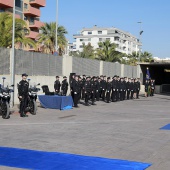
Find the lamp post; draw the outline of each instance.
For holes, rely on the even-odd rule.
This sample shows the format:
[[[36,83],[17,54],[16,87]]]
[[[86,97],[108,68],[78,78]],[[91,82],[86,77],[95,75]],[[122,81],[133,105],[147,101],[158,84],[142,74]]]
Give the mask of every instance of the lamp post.
[[[56,40],[55,49],[57,53],[58,47],[58,41],[57,43],[58,40],[58,36],[57,38],[58,34],[58,31],[57,33],[58,29],[58,0],[56,0]]]
[[[140,24],[139,38],[139,61],[140,63],[141,54],[142,40],[142,32],[143,34],[142,26],[142,22],[141,21],[136,23]]]
[[[11,84],[13,85],[15,85],[15,0],[14,0],[13,7],[13,22],[12,37],[12,46],[11,61]],[[11,99],[11,103],[10,103],[13,108],[14,104],[14,93],[12,93]],[[14,88],[16,86],[12,87]]]

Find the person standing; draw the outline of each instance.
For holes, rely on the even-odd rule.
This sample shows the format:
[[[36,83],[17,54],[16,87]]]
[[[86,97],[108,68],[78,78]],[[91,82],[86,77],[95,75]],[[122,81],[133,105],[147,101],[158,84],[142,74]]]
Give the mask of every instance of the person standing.
[[[105,97],[106,89],[106,76],[103,76],[103,80],[101,81],[102,87],[102,100],[105,101]]]
[[[96,77],[93,77],[92,81],[91,82],[91,95],[92,105],[95,105],[95,102],[94,104],[95,100],[95,99],[97,87]]]
[[[89,106],[89,100],[91,92],[91,88],[90,77],[87,77],[86,80],[84,87],[85,91],[85,106]]]
[[[116,81],[117,76],[116,75],[113,77],[112,84],[112,95],[111,96],[112,102],[115,102],[116,101],[117,91],[116,87],[117,81],[116,83],[117,79]]]
[[[82,94],[81,95],[83,101],[85,97],[85,95],[84,91],[85,93],[84,87],[86,80],[86,75],[83,75],[82,82],[82,87],[83,85],[82,90]]]
[[[96,101],[99,101],[100,95],[100,82],[101,80],[99,76],[97,80],[96,78],[96,87],[97,85],[96,94]]]
[[[73,101],[74,103],[74,107],[77,108],[78,108],[79,92],[81,91],[79,91],[80,89],[78,80],[78,76],[76,75],[75,77],[75,81],[73,81],[72,87],[74,95]]]
[[[107,78],[106,91],[106,102],[109,103],[110,101],[111,90],[112,88],[112,83],[110,77]]]
[[[151,86],[150,84],[151,88],[151,96],[155,95],[154,94],[155,87],[154,80],[151,80]]]
[[[148,97],[148,93],[149,83],[147,79],[145,82],[145,97]]]
[[[65,80],[63,80],[61,85],[62,95],[65,96],[67,95],[68,86],[67,77],[65,76],[62,78]]]
[[[124,87],[124,82],[122,81],[124,81],[122,77],[120,80],[120,86],[119,90],[120,96],[120,101],[123,101]]]
[[[59,80],[59,76],[56,76],[56,82],[55,80],[54,85],[55,93],[58,95],[60,91],[60,87],[61,85]]]
[[[131,99],[133,99],[134,93],[134,80],[135,79],[131,78],[130,89],[131,95]]]
[[[129,77],[128,80],[126,84],[127,97],[127,100],[129,100],[130,93],[131,85],[131,79]]]
[[[140,79],[138,77],[137,82],[137,94],[136,92],[137,97],[136,95],[137,99],[139,99],[139,95],[140,89],[141,88],[140,85]]]
[[[20,112],[19,110],[20,114],[20,117],[27,117],[29,116],[25,114],[25,110],[27,106],[28,100],[29,82],[28,84],[27,77],[28,76],[25,72],[23,75],[22,73],[22,80],[19,82],[18,87],[18,97],[20,101]]]

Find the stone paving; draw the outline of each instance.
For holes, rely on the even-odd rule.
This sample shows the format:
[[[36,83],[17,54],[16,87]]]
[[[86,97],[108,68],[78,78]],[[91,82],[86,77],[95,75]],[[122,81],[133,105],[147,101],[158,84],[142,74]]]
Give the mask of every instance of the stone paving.
[[[88,107],[87,106],[79,105],[81,108],[63,111],[57,110],[45,109],[38,106],[38,112],[36,116],[31,115],[27,118],[21,118],[17,112],[14,112],[9,120],[0,119],[0,146],[23,148],[36,150],[51,151],[69,153],[92,156],[96,156],[110,158],[136,161],[150,163],[154,164],[147,170],[170,170],[170,130],[160,130],[161,127],[170,124],[170,96],[162,95],[154,95],[156,96],[147,98],[143,97],[137,100],[131,100],[122,102],[112,103],[97,102],[97,105]],[[17,168],[0,167],[1,170],[15,169]],[[15,111],[19,110],[16,106]]]

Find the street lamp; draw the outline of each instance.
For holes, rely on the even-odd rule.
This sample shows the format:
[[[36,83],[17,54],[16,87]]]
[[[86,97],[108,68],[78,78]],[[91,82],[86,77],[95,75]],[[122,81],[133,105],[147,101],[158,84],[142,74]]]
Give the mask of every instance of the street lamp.
[[[58,29],[58,0],[56,0],[56,44],[54,45],[56,45],[55,49],[57,53],[58,47],[58,41],[57,43],[58,40],[58,36],[57,38],[58,35],[58,31],[57,33]]]
[[[11,84],[13,85],[15,85],[15,0],[14,0],[13,7],[13,23],[12,38],[12,47],[11,62]],[[11,106],[14,106],[14,93],[12,93],[11,100],[11,104],[10,102]],[[16,86],[12,87],[14,88]]]
[[[139,38],[139,63],[140,61],[141,53],[142,39],[142,32],[143,34],[142,26],[142,22],[138,22],[136,23],[140,24]]]

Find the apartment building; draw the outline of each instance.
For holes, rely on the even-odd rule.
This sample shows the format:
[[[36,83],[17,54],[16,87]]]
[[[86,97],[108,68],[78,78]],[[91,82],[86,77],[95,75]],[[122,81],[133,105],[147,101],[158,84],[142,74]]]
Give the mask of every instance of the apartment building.
[[[26,21],[29,30],[29,34],[25,33],[28,34],[25,36],[34,40],[36,40],[36,38],[39,32],[39,28],[44,25],[43,24],[40,20],[41,13],[40,9],[41,7],[45,7],[46,3],[46,0],[16,0],[16,1],[15,5],[16,9],[15,13],[17,18],[20,18]],[[13,11],[13,0],[0,0],[0,12],[7,12],[12,13]],[[28,50],[31,51],[35,50],[31,47],[30,47],[26,49]]]
[[[89,42],[95,49],[99,48],[98,44],[99,42],[103,42],[107,40],[110,40],[111,43],[115,43],[117,47],[116,50],[120,52],[128,54],[132,54],[132,52],[138,52],[141,44],[140,44],[138,39],[130,33],[126,32],[114,27],[110,28],[102,28],[95,26],[91,28],[83,28],[79,35],[77,34],[73,35],[75,42],[73,42],[73,51],[82,51],[83,49],[83,42],[86,46]]]

